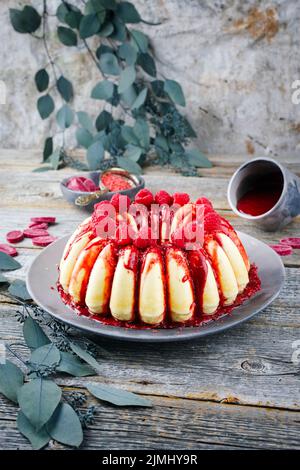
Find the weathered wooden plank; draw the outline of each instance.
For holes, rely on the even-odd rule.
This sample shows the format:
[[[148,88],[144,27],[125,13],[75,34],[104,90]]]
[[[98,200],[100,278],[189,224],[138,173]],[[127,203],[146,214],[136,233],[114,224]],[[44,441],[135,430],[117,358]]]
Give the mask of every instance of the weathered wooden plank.
[[[23,150],[13,149],[0,149],[0,155],[1,167],[3,170],[12,169],[16,172],[31,171],[41,165],[42,155],[42,150],[34,149],[27,149]],[[214,155],[207,155],[214,167],[210,169],[199,168],[200,174],[205,174],[209,176],[216,176],[216,172],[220,175],[225,174],[223,175],[231,174],[227,171],[232,171],[245,162],[251,159],[248,155],[226,155],[222,154]],[[299,173],[300,171],[298,156],[293,155],[288,157],[283,157],[278,160],[292,171]],[[69,151],[69,154],[78,159],[84,161],[85,155],[83,151],[79,150]],[[152,173],[161,174],[161,167],[155,166],[145,166],[145,173]],[[164,167],[163,170],[165,174],[175,174],[174,168],[168,167]],[[62,173],[70,171],[68,168],[64,168],[58,173]]]
[[[164,449],[168,450],[177,449],[230,449],[234,448],[247,449],[277,449],[279,442],[281,448],[300,449],[300,431],[298,423],[299,417],[298,413],[280,410],[268,410],[251,407],[232,406],[227,404],[205,403],[192,400],[182,400],[159,397],[151,397],[154,405],[152,409],[122,409],[99,403],[92,399],[89,402],[97,406],[97,420],[85,433],[84,449]],[[15,408],[4,399],[0,398],[0,412],[3,419],[0,423],[1,447],[8,449],[26,449],[30,448],[27,442],[18,432],[15,427]],[[54,446],[50,444],[50,450]]]
[[[297,314],[300,302],[300,292],[295,286],[299,285],[300,273],[298,269],[287,269],[287,282],[279,298],[267,309],[249,322],[225,333],[191,342],[154,345],[122,342],[103,338],[92,338],[111,353],[111,358],[99,358],[103,368],[102,379],[117,385],[121,384],[133,391],[149,394],[181,397],[220,402],[225,401],[262,406],[300,409],[299,366],[292,363],[293,342],[300,339],[300,322]],[[1,303],[0,308],[0,338],[5,341],[21,342],[21,326],[14,317],[15,307],[9,304]],[[64,377],[60,383],[72,385],[82,385],[86,379],[81,380]],[[286,298],[289,298],[289,306],[286,305]],[[21,348],[24,354],[27,349]],[[79,336],[83,333],[77,332]]]

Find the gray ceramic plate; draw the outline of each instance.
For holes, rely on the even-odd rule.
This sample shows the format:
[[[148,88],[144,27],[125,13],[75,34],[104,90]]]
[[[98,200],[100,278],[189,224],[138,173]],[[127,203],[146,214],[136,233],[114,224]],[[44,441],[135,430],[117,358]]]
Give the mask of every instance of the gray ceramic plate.
[[[262,242],[246,234],[239,232],[239,236],[244,244],[251,261],[258,266],[258,273],[261,280],[262,289],[242,305],[234,309],[230,315],[224,317],[199,327],[179,327],[175,329],[152,329],[137,330],[105,325],[98,321],[79,315],[63,303],[55,287],[58,275],[57,266],[59,262],[68,237],[64,237],[43,250],[34,260],[29,270],[27,278],[27,287],[33,299],[44,309],[56,318],[75,327],[92,333],[132,341],[174,341],[191,339],[223,331],[249,319],[270,304],[277,296],[283,284],[285,275],[284,267],[280,258],[271,248]]]

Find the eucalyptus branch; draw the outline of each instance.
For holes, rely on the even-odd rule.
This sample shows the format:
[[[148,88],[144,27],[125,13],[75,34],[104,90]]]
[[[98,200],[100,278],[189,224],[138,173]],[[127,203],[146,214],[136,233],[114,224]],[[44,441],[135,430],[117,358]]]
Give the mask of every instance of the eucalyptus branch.
[[[108,168],[110,164],[118,165],[134,173],[141,172],[141,167],[147,160],[153,163],[152,150],[157,153],[156,162],[162,165],[174,162],[176,169],[180,161],[182,173],[194,174],[196,167],[211,165],[203,154],[196,149],[192,149],[192,153],[185,148],[196,135],[191,125],[178,109],[176,105],[185,106],[185,98],[180,84],[174,80],[167,79],[161,71],[157,70],[157,58],[147,35],[136,28],[137,22],[155,26],[162,23],[143,20],[132,2],[118,0],[114,8],[103,6],[100,13],[93,1],[81,0],[81,9],[76,2],[61,0],[56,11],[58,21],[57,32],[58,38],[62,44],[70,49],[77,46],[80,39],[88,56],[96,67],[102,80],[93,87],[92,98],[106,102],[94,124],[93,119],[84,112],[76,113],[80,126],[76,125],[76,138],[79,146],[86,148],[89,167],[93,170]],[[50,160],[54,169],[58,169],[61,162],[75,166],[74,159],[66,157],[65,131],[74,124],[75,114],[69,103],[73,100],[74,92],[72,83],[65,78],[51,52],[47,34],[49,26],[48,18],[49,14],[47,0],[43,0],[43,11],[41,16],[34,7],[26,7],[21,10],[11,10],[10,18],[15,31],[31,34],[35,38],[43,41],[45,52],[55,83],[50,83],[48,71],[44,68],[38,71],[35,78],[38,91],[45,94],[38,98],[37,105],[41,118],[46,120],[55,110],[55,102],[50,93],[55,87],[63,104],[56,113],[56,120],[62,134],[62,148],[53,149],[53,136],[46,139],[43,155],[43,162]],[[89,38],[101,36],[101,47],[95,52],[89,42]],[[134,125],[128,130],[128,118],[132,118]],[[106,104],[110,104],[110,112],[106,110]]]

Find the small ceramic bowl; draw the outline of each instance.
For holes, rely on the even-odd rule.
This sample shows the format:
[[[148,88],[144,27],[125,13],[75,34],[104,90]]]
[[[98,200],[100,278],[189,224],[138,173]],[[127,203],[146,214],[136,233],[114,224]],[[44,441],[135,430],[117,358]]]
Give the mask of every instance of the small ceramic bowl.
[[[61,181],[60,186],[61,191],[65,199],[69,202],[75,205],[76,199],[80,196],[87,196],[94,193],[88,192],[84,192],[80,191],[72,190],[67,187],[67,183],[73,176],[89,178],[94,181],[95,185],[98,186],[100,174],[103,172],[99,171],[94,171],[74,175],[70,177],[65,178]],[[129,189],[118,191],[116,191],[120,194],[127,195],[132,200],[137,193],[138,192],[145,187],[145,183],[144,179],[140,176],[132,175],[132,179],[133,179],[137,185]],[[116,192],[107,192],[90,203],[86,206],[80,208],[84,209],[89,212],[93,211],[93,206],[103,200],[110,200],[111,198]]]

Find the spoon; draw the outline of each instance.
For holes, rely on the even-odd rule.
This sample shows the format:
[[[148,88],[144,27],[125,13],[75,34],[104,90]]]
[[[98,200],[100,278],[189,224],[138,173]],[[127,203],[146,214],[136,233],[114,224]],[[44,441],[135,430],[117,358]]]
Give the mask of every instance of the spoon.
[[[120,168],[111,168],[101,173],[99,181],[99,184],[100,190],[87,195],[82,195],[77,197],[75,201],[75,205],[82,207],[86,206],[99,197],[109,192],[110,190],[103,183],[101,179],[106,173],[111,173],[120,175],[128,179],[132,183],[132,187],[136,185],[136,182],[133,176],[126,170],[124,170]]]

